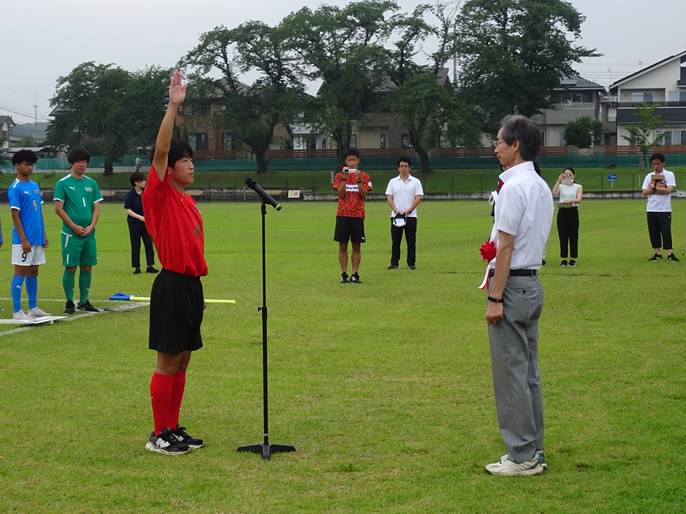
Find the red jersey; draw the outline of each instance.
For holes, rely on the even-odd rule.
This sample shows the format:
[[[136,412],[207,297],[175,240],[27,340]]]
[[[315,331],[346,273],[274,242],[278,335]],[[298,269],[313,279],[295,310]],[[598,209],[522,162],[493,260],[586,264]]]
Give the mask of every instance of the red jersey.
[[[160,262],[165,269],[181,274],[193,276],[207,276],[207,266],[204,256],[204,238],[202,217],[192,197],[173,188],[170,183],[170,177],[166,174],[164,183],[160,180],[153,166],[151,166],[147,181],[147,185],[142,195],[146,229],[152,237]]]
[[[332,186],[334,190],[338,190],[341,183],[346,182],[346,191],[343,197],[339,197],[336,215],[339,216],[361,218],[365,218],[364,200],[359,192],[360,185],[365,185],[369,193],[372,191],[371,177],[365,172],[358,170],[356,173],[348,172],[347,181],[344,173],[339,172],[335,176]]]

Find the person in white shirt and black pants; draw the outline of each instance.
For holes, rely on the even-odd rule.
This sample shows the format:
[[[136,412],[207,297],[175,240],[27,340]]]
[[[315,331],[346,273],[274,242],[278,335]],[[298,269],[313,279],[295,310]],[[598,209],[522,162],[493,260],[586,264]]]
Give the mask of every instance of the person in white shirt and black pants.
[[[499,460],[486,466],[486,471],[494,475],[508,476],[541,474],[547,467],[543,454],[543,404],[538,363],[538,324],[543,308],[543,290],[537,275],[541,265],[554,211],[552,193],[546,182],[536,173],[533,163],[540,151],[541,135],[538,125],[523,116],[508,116],[503,120],[495,146],[496,157],[506,169],[500,176],[502,183],[495,208],[495,219],[490,239],[497,248],[496,257],[489,262],[488,300],[486,313],[496,408],[499,426],[507,451]]]
[[[398,177],[392,178],[389,182],[385,193],[387,202],[391,209],[391,237],[392,241],[391,260],[388,269],[395,269],[399,268],[400,249],[403,233],[405,234],[407,245],[407,265],[410,270],[414,270],[416,266],[416,242],[417,220],[417,206],[422,200],[424,195],[421,181],[411,175],[411,159],[402,157],[397,161]]]
[[[578,206],[582,199],[583,188],[580,184],[575,183],[575,172],[573,168],[567,167],[559,177],[553,187],[553,196],[559,197],[559,201],[557,219],[557,226],[560,244],[561,267],[565,267],[570,266],[575,268],[578,255],[579,217]],[[567,259],[568,255],[570,259],[568,263]]]
[[[655,261],[664,259],[661,253],[662,247],[667,253],[667,260],[675,262],[679,260],[673,253],[671,230],[671,195],[676,187],[675,176],[673,172],[664,169],[665,157],[662,153],[655,153],[650,157],[653,173],[648,174],[644,179],[642,187],[642,194],[647,197],[647,220],[650,239],[654,254],[649,260]]]

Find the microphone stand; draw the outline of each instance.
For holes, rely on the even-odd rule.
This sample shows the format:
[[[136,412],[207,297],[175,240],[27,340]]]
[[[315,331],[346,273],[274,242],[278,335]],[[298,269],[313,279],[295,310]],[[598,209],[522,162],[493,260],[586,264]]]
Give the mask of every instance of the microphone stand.
[[[294,452],[296,447],[288,445],[275,444],[269,443],[268,413],[268,360],[267,337],[267,324],[268,312],[266,302],[266,238],[265,234],[266,216],[266,204],[264,199],[262,199],[261,206],[262,234],[262,306],[257,308],[261,312],[262,324],[262,344],[263,378],[263,442],[259,444],[238,447],[237,452],[248,452],[261,454],[263,460],[269,460],[272,453],[289,452]]]

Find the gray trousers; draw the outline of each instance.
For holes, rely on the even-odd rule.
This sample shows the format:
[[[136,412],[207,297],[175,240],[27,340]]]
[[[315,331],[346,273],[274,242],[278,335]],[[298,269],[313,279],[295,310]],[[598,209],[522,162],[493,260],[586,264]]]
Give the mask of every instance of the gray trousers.
[[[532,459],[536,449],[543,449],[543,437],[544,431],[542,394],[538,364],[538,323],[543,307],[543,290],[537,277],[511,277],[507,281],[504,293],[504,318],[497,324],[488,326],[496,409],[500,430],[508,451],[509,458],[518,463]]]

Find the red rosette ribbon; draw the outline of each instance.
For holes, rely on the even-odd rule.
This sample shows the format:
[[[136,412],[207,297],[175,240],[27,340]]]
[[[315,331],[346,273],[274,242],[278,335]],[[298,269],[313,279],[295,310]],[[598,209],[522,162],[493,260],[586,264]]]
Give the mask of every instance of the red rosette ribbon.
[[[496,244],[492,241],[485,241],[481,246],[479,251],[480,251],[481,256],[484,261],[489,262],[496,257],[497,249]]]

